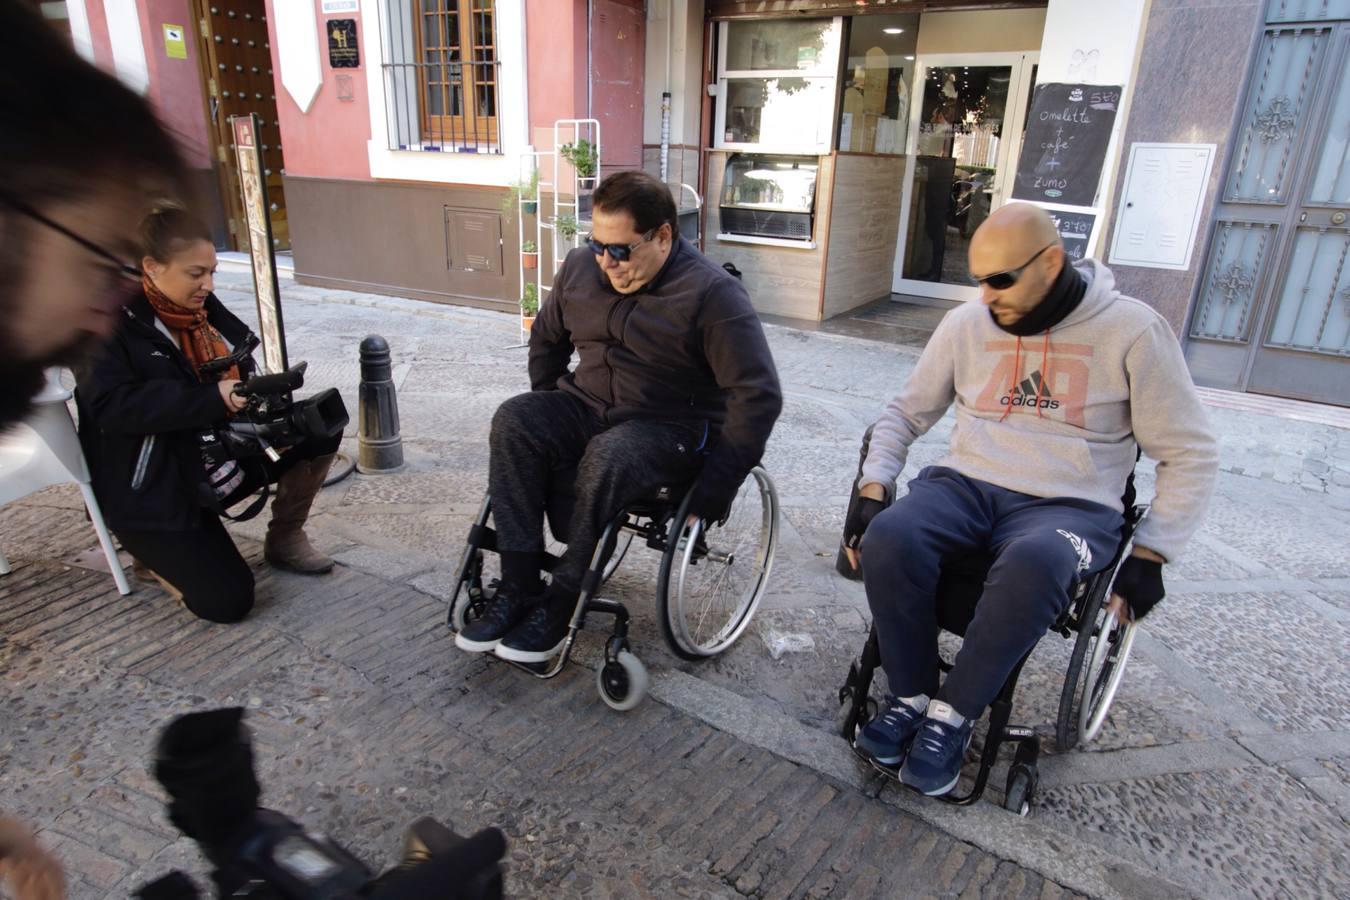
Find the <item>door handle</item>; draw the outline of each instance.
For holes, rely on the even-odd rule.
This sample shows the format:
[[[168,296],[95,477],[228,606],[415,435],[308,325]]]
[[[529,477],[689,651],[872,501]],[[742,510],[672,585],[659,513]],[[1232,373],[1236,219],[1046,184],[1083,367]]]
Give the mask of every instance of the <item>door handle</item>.
[[[218,123],[219,100],[215,97],[210,97],[210,116],[213,123],[214,124]]]

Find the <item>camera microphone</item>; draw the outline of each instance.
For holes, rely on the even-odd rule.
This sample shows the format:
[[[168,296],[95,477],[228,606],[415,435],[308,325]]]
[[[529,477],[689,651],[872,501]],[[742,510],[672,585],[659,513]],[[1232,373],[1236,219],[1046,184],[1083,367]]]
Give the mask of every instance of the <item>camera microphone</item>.
[[[236,393],[243,395],[273,395],[291,392],[303,386],[304,380],[303,376],[307,366],[307,362],[302,362],[281,373],[253,376],[241,384]]]

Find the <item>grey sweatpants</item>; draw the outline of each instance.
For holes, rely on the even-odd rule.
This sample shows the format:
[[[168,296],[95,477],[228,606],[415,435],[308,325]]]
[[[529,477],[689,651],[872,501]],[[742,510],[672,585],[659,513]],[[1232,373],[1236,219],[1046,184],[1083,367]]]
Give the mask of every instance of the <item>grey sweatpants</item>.
[[[877,633],[881,660],[892,693],[898,696],[934,695],[968,718],[980,718],[1022,656],[1031,649],[1069,603],[1068,589],[1076,580],[1104,568],[1118,548],[1123,515],[1101,504],[1072,498],[1037,498],[967,477],[950,468],[934,466],[923,469],[909,485],[909,493],[872,519],[861,544],[863,578]],[[950,673],[938,689],[936,590],[943,558],[991,550],[996,557]]]
[[[660,486],[691,482],[698,472],[705,431],[694,424],[638,420],[606,425],[575,396],[559,390],[522,393],[502,403],[493,418],[490,437],[489,486],[499,550],[522,552],[543,551],[543,518],[550,503],[571,504],[564,538],[568,546],[562,562],[553,572],[554,584],[570,590],[577,590],[605,526],[627,504],[652,496]]]

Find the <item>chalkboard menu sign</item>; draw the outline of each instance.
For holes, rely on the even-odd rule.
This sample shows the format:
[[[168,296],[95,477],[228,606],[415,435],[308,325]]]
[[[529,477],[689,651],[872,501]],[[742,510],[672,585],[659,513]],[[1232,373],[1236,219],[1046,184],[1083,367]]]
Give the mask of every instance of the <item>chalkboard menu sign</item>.
[[[1073,263],[1086,258],[1097,216],[1096,211],[1067,211],[1046,209],[1054,223],[1062,241],[1066,257]]]
[[[1094,202],[1106,152],[1121,96],[1121,88],[1117,86],[1049,83],[1036,86],[1014,185],[1013,198],[1077,206],[1091,206]]]

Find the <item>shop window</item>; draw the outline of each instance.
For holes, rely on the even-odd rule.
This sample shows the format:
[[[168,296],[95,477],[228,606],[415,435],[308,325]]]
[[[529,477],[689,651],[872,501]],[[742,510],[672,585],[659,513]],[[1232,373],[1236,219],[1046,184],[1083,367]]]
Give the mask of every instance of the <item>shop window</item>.
[[[763,149],[816,153],[831,150],[841,26],[842,19],[759,20],[722,23],[717,114],[717,147]]]
[[[909,123],[919,20],[919,15],[880,15],[852,17],[845,56],[844,79],[838,127],[838,147],[841,151],[884,154],[904,154]]]
[[[729,157],[720,200],[721,240],[737,235],[809,242],[814,232],[815,195],[818,161],[815,156],[797,157],[792,156],[736,153]]]
[[[497,56],[496,10],[494,0],[390,0],[386,6],[388,44],[384,68],[390,115],[390,149],[445,150],[463,152],[498,152],[498,89],[500,66]]]

